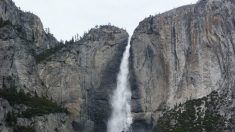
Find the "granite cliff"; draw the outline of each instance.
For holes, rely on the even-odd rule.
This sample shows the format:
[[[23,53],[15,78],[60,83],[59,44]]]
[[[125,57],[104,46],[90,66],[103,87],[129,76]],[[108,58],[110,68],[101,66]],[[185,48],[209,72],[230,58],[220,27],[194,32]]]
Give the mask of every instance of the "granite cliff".
[[[151,16],[143,20],[136,29],[132,37],[131,48],[131,66],[132,73],[131,78],[133,98],[133,113],[135,120],[133,127],[134,129],[148,131],[234,131],[234,92],[235,88],[234,83],[235,64],[234,39],[235,23],[234,25],[235,3],[231,0],[202,0],[193,5],[187,5],[155,16]],[[212,124],[208,126],[209,121]]]
[[[33,14],[19,10],[11,0],[1,0],[0,3],[0,78],[0,95],[1,99],[0,111],[1,115],[0,122],[0,131],[19,131],[34,130],[38,132],[45,131],[82,131],[86,132],[91,131],[103,132],[106,128],[107,119],[110,114],[109,99],[111,93],[116,84],[116,78],[122,55],[128,40],[128,35],[126,31],[113,26],[101,26],[92,29],[79,40],[75,42],[71,41],[65,44],[58,42],[51,33],[46,33],[39,18]]]
[[[235,68],[235,16],[235,2],[231,0],[200,0],[196,4],[180,7],[158,15],[149,17],[140,22],[131,39],[130,74],[130,82],[132,93],[133,132],[203,131],[209,132],[234,131],[235,127]],[[124,30],[110,25],[93,28],[78,41],[70,41],[66,43],[61,43],[56,40],[51,33],[45,32],[42,24],[39,18],[31,13],[20,11],[11,0],[0,0],[0,131],[5,132],[20,131],[73,132],[105,132],[107,121],[111,113],[109,101],[111,93],[116,86],[116,79],[123,52],[128,42],[128,33]]]

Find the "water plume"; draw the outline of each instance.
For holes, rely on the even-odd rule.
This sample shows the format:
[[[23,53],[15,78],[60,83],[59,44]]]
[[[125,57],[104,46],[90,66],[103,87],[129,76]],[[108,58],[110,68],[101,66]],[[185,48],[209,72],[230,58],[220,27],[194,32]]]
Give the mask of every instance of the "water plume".
[[[117,85],[116,89],[115,89],[111,99],[112,113],[110,118],[108,122],[108,128],[107,126],[108,132],[130,132],[131,130],[132,119],[131,110],[131,93],[129,83],[129,66],[130,46],[130,39],[129,37],[128,43],[124,52],[120,67],[120,70],[118,74],[117,81]]]

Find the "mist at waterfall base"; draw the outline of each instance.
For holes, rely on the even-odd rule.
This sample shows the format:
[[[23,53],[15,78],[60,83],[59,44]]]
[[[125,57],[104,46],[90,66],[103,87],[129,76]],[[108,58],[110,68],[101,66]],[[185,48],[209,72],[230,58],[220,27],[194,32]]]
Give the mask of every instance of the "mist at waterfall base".
[[[107,128],[108,132],[130,132],[131,130],[132,119],[131,110],[131,93],[129,83],[129,66],[130,46],[130,36],[128,42],[128,43],[124,52],[120,67],[120,70],[118,74],[117,81],[117,85],[116,89],[115,89],[111,99],[112,113],[110,118],[108,122]]]

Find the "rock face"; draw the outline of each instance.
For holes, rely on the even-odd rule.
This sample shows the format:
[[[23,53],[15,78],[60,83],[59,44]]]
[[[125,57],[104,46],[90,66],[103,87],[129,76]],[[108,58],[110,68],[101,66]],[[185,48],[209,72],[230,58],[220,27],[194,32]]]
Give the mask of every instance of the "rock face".
[[[72,127],[70,117],[65,114],[58,113],[56,114],[51,114],[43,116],[39,116],[29,119],[22,118],[18,118],[17,123],[19,126],[23,126],[28,127],[30,126],[34,128],[36,132],[40,132],[44,131],[49,132],[57,131],[62,132],[70,131],[74,131],[74,129]]]
[[[4,132],[8,132],[9,130],[10,129],[6,127],[6,123],[5,120],[7,113],[12,111],[12,108],[8,102],[9,101],[0,98],[0,120],[1,126],[0,127],[0,131]]]
[[[27,129],[34,129],[38,132],[43,131],[69,131],[90,132],[94,131],[98,132],[102,132],[106,131],[106,124],[111,112],[109,102],[110,95],[116,86],[116,79],[123,52],[128,41],[128,35],[126,31],[113,26],[102,26],[91,29],[88,33],[84,35],[80,41],[67,43],[66,45],[59,43],[50,33],[46,33],[39,18],[31,13],[23,12],[17,8],[11,0],[1,0],[0,5],[0,89],[6,90],[9,89],[16,89],[35,96],[41,96],[46,97],[67,110],[67,113],[57,113],[45,114],[28,118],[14,117],[24,112],[24,108],[29,108],[29,106],[19,106],[8,102],[12,102],[12,100],[1,99],[6,96],[10,99],[6,94],[0,93],[1,101],[0,106],[1,115],[0,120],[0,131],[12,131],[16,128]],[[16,109],[23,109],[19,111]]]
[[[89,128],[78,127],[81,126],[85,126],[85,124],[90,123],[94,125],[94,129],[98,132],[106,131],[106,126],[107,120],[110,114],[109,99],[112,92],[116,85],[116,79],[119,68],[120,62],[126,45],[128,40],[128,34],[123,30],[121,30],[115,27],[106,26],[102,26],[97,29],[91,29],[87,35],[85,35],[83,39],[77,42],[66,47],[59,51],[48,60],[44,61],[38,65],[39,73],[40,77],[44,83],[47,89],[47,96],[60,103],[64,104],[65,107],[78,118],[82,121],[77,126],[78,131],[84,131]]]
[[[152,16],[143,20],[136,29],[132,37],[131,46],[131,80],[133,99],[133,113],[135,120],[133,125],[133,129],[137,128],[145,131],[152,131],[156,125],[160,115],[180,103],[184,103],[188,100],[201,98],[207,96],[213,91],[217,91],[227,105],[218,107],[218,113],[228,119],[234,118],[234,94],[235,53],[234,48],[235,36],[235,3],[231,0],[201,0],[194,5],[190,5],[181,7],[156,16]],[[221,113],[226,109],[226,114]]]
[[[130,81],[132,93],[132,111],[134,119],[132,132],[191,131],[235,131],[235,116],[234,112],[235,106],[235,44],[235,2],[231,0],[201,0],[194,5],[184,6],[143,20],[136,29],[132,37],[131,44],[130,69]],[[125,30],[112,26],[101,26],[92,29],[78,41],[64,44],[58,42],[51,33],[46,33],[39,18],[31,13],[23,12],[17,8],[11,0],[0,0],[0,131],[11,132],[17,130],[42,132],[40,131],[75,132],[105,132],[107,121],[111,113],[109,100],[113,90],[116,86],[116,79],[123,52],[128,41],[128,35]],[[39,105],[43,109],[37,109]],[[20,98],[24,101],[19,102]]]
[[[0,59],[0,88],[5,87],[12,87],[9,85],[15,85],[24,89],[25,92],[32,92],[36,91],[39,95],[43,93],[43,87],[37,73],[37,66],[35,62],[34,55],[38,54],[47,49],[48,48],[57,46],[59,44],[55,38],[50,34],[45,33],[40,19],[36,16],[30,13],[26,13],[19,10],[14,4],[11,0],[1,0],[0,5],[0,54],[1,52]]]

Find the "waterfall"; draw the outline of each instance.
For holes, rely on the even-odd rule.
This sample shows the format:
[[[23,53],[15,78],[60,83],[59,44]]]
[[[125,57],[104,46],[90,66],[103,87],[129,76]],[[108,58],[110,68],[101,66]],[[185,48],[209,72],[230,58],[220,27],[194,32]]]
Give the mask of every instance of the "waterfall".
[[[131,130],[132,119],[131,112],[131,92],[129,86],[129,65],[130,45],[130,36],[128,42],[128,43],[124,52],[120,67],[120,70],[118,74],[117,81],[117,85],[116,89],[115,89],[111,99],[112,113],[110,118],[108,122],[108,128],[107,126],[108,132],[130,132]]]

